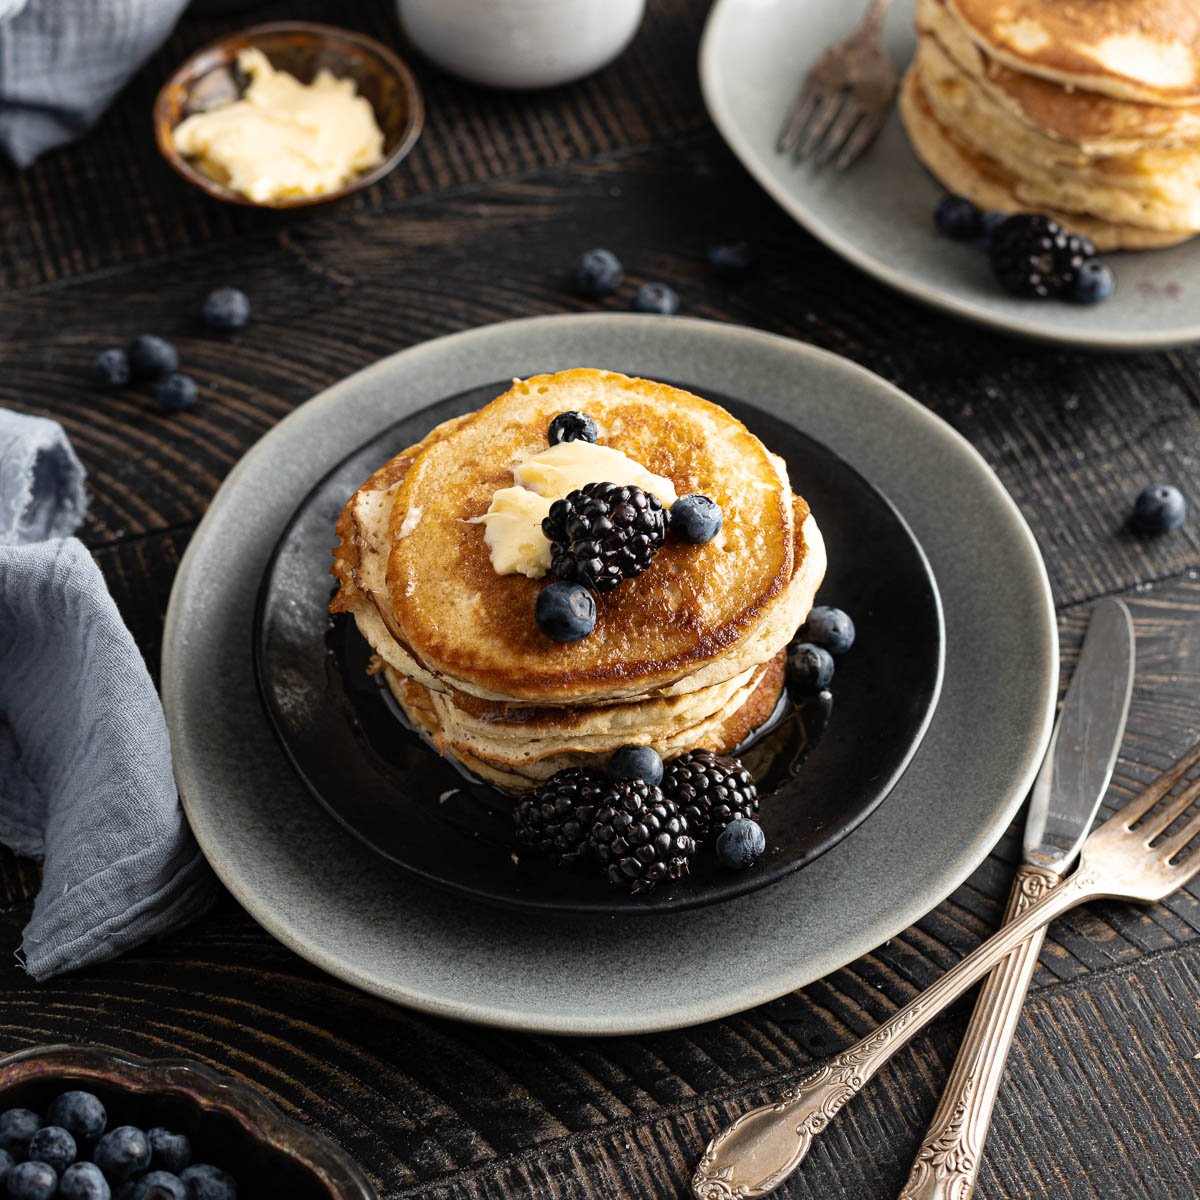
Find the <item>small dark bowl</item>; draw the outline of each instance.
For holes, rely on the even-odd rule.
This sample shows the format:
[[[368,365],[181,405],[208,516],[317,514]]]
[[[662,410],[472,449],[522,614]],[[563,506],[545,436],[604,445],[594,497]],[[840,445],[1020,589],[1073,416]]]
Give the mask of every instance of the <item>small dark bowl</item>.
[[[227,1169],[237,1179],[240,1194],[284,1197],[293,1200],[378,1200],[376,1192],[360,1168],[336,1145],[282,1114],[272,1103],[239,1081],[218,1074],[198,1063],[181,1060],[150,1061],[92,1046],[59,1045],[30,1049],[0,1058],[0,1109],[20,1106],[42,1112],[57,1093],[78,1088],[96,1093],[109,1111],[109,1128],[126,1123],[145,1128],[161,1125],[188,1136],[193,1145],[195,1161],[207,1161]]]
[[[355,32],[311,22],[287,21],[260,25],[217,40],[191,55],[164,84],[155,101],[153,118],[157,145],[166,162],[182,177],[214,198],[248,207],[283,209],[311,206],[347,196],[379,181],[404,159],[418,139],[424,120],[424,101],[412,73],[398,57],[376,40]],[[339,188],[316,196],[256,201],[207,177],[176,149],[173,131],[185,117],[239,97],[242,87],[235,69],[238,52],[251,47],[261,50],[276,69],[284,70],[308,84],[323,67],[339,78],[353,78],[359,93],[370,102],[384,136],[383,161]]]

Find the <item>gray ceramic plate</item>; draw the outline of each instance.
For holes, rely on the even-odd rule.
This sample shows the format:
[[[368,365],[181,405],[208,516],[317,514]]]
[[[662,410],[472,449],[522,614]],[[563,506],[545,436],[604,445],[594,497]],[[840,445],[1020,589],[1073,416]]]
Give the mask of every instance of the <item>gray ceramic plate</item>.
[[[1109,256],[1118,277],[1118,293],[1108,302],[1092,307],[1008,298],[992,282],[982,253],[935,236],[931,216],[942,190],[914,156],[895,112],[863,158],[845,173],[793,164],[773,151],[784,114],[804,73],[824,47],[846,35],[865,12],[866,3],[834,4],[824,0],[718,0],[708,19],[700,52],[701,79],[707,107],[723,137],[755,178],[785,210],[837,253],[893,287],[954,314],[1026,337],[1105,349],[1145,349],[1200,340],[1200,238],[1168,250]],[[894,0],[886,25],[889,47],[898,68],[910,62],[915,43],[913,24],[914,0]]]
[[[167,617],[162,682],[181,795],[199,842],[230,891],[273,935],[325,970],[375,994],[440,1015],[549,1033],[634,1033],[693,1024],[767,1001],[833,970],[897,933],[944,898],[985,856],[1025,795],[1048,738],[1057,682],[1057,644],[1052,597],[1036,546],[1016,507],[976,452],[946,424],[883,380],[835,356],[768,334],[696,320],[625,315],[535,318],[478,329],[411,348],[338,384],[279,423],[232,471],[195,534],[178,574]],[[254,685],[250,648],[255,595],[267,560],[286,522],[317,478],[375,433],[434,400],[494,379],[582,365],[611,366],[734,396],[787,420],[830,447],[879,487],[906,518],[929,558],[945,604],[946,662],[941,700],[923,744],[892,794],[869,820],[821,859],[770,888],[712,907],[639,921],[635,939],[624,919],[504,912],[426,886],[371,852],[322,810],[292,773],[267,722]],[[844,546],[830,553],[868,553],[869,547]]]

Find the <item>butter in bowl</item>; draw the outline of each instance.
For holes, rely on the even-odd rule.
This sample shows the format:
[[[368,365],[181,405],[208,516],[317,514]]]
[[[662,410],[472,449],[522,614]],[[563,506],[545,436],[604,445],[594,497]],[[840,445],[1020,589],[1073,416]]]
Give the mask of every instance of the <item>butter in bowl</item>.
[[[313,205],[351,194],[381,179],[405,157],[418,138],[423,121],[423,99],[406,65],[380,43],[361,34],[309,22],[281,22],[255,27],[212,43],[186,60],[161,89],[155,105],[154,123],[158,146],[166,161],[189,182],[218,199],[238,204],[279,209]]]

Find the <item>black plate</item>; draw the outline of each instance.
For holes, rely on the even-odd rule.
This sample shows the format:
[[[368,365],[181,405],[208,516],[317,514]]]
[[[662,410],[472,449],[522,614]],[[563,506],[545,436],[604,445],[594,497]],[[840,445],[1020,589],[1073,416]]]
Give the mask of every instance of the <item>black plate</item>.
[[[782,421],[740,401],[704,390],[704,396],[723,405],[787,461],[794,488],[808,500],[825,537],[831,561],[818,599],[849,611],[859,632],[853,650],[838,660],[830,703],[809,700],[741,751],[759,783],[768,850],[753,870],[735,873],[718,868],[709,845],[701,848],[688,878],[634,898],[608,885],[600,872],[580,867],[552,870],[514,857],[510,796],[466,776],[408,729],[388,692],[364,672],[370,650],[350,619],[326,614],[332,588],[329,570],[335,520],[348,497],[380,464],[451,416],[474,410],[508,388],[499,381],[441,401],[399,422],[356,451],[318,483],[295,512],[266,568],[252,631],[256,673],[267,712],[289,758],[318,801],[347,828],[386,858],[433,883],[496,905],[603,914],[674,911],[721,901],[764,887],[812,861],[850,833],[882,802],[904,771],[927,729],[941,686],[944,635],[940,600],[928,562],[909,528],[885,497],[833,452]]]

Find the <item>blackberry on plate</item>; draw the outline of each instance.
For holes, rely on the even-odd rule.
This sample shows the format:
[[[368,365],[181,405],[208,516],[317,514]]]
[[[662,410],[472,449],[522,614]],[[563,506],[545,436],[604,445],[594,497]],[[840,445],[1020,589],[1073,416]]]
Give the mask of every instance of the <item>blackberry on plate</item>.
[[[749,868],[762,854],[766,848],[765,834],[760,825],[752,820],[739,818],[730,823],[721,833],[717,839],[715,848],[718,861],[728,869],[739,870]]]
[[[588,836],[589,844],[612,883],[629,885],[634,894],[648,891],[661,882],[677,879],[686,874],[697,844],[689,834],[687,824],[677,805],[665,797],[659,788],[640,781],[612,782],[603,803],[598,809]]]
[[[663,315],[673,315],[678,313],[680,305],[678,294],[666,283],[650,282],[638,286],[630,307],[635,311]]]
[[[787,657],[787,680],[797,691],[807,694],[816,694],[829,686],[834,674],[834,659],[826,648],[808,642],[800,642],[789,645]]]
[[[98,1097],[87,1091],[73,1090],[61,1094],[52,1101],[47,1111],[47,1124],[58,1126],[68,1131],[77,1140],[89,1141],[98,1138],[105,1130],[107,1123],[107,1113],[103,1104]]]
[[[202,1163],[187,1167],[179,1176],[186,1186],[189,1200],[236,1200],[237,1190],[233,1177],[223,1170],[210,1164]]]
[[[1057,221],[1041,214],[1017,214],[1009,217],[993,231],[989,246],[989,260],[993,273],[1002,286],[1013,295],[1028,298],[1048,298],[1062,295],[1069,289],[1082,262],[1096,253],[1085,239],[1068,234]]]
[[[977,207],[969,200],[964,197],[952,194],[944,196],[935,209],[934,216],[935,227],[940,234],[954,240],[971,241],[978,237],[982,228],[982,215]]]
[[[23,1162],[13,1167],[9,1172],[6,1179],[6,1194],[9,1200],[52,1200],[58,1189],[58,1178],[56,1172],[49,1165],[39,1162]]]
[[[1143,532],[1158,534],[1172,531],[1180,527],[1187,518],[1187,501],[1177,487],[1166,484],[1154,484],[1146,487],[1137,496],[1132,517],[1134,526]]]
[[[551,543],[551,568],[560,580],[578,582],[600,593],[611,591],[624,579],[634,577],[646,570],[666,536],[666,516],[658,498],[636,486],[594,481],[554,502],[542,524],[542,531]]]
[[[678,498],[670,510],[670,526],[672,533],[693,544],[705,544],[717,536],[723,526],[723,514],[719,505],[708,497],[701,494],[689,494]]]
[[[520,799],[514,811],[518,843],[536,851],[556,865],[565,865],[581,856],[598,805],[606,794],[608,785],[603,776],[596,772],[581,768],[569,768],[558,772],[538,788]]]
[[[548,427],[548,441],[551,446],[565,442],[580,441],[597,443],[597,430],[594,420],[586,414],[576,411],[566,411],[555,416]]]
[[[563,643],[577,642],[587,636],[594,630],[596,619],[596,605],[594,597],[582,583],[572,582],[558,582],[547,585],[538,595],[535,605],[535,620],[540,630],[553,640]]]
[[[619,287],[624,278],[622,264],[615,254],[608,249],[596,248],[585,252],[579,259],[575,273],[575,285],[579,293],[590,298],[598,298],[609,294]]]
[[[111,1200],[112,1192],[100,1169],[94,1163],[82,1162],[68,1167],[59,1181],[58,1200]]]
[[[664,795],[679,806],[687,822],[689,831],[698,841],[720,832],[734,820],[754,818],[759,808],[758,792],[752,776],[737,758],[719,756],[706,749],[695,749],[675,759],[665,766],[662,788]]]

